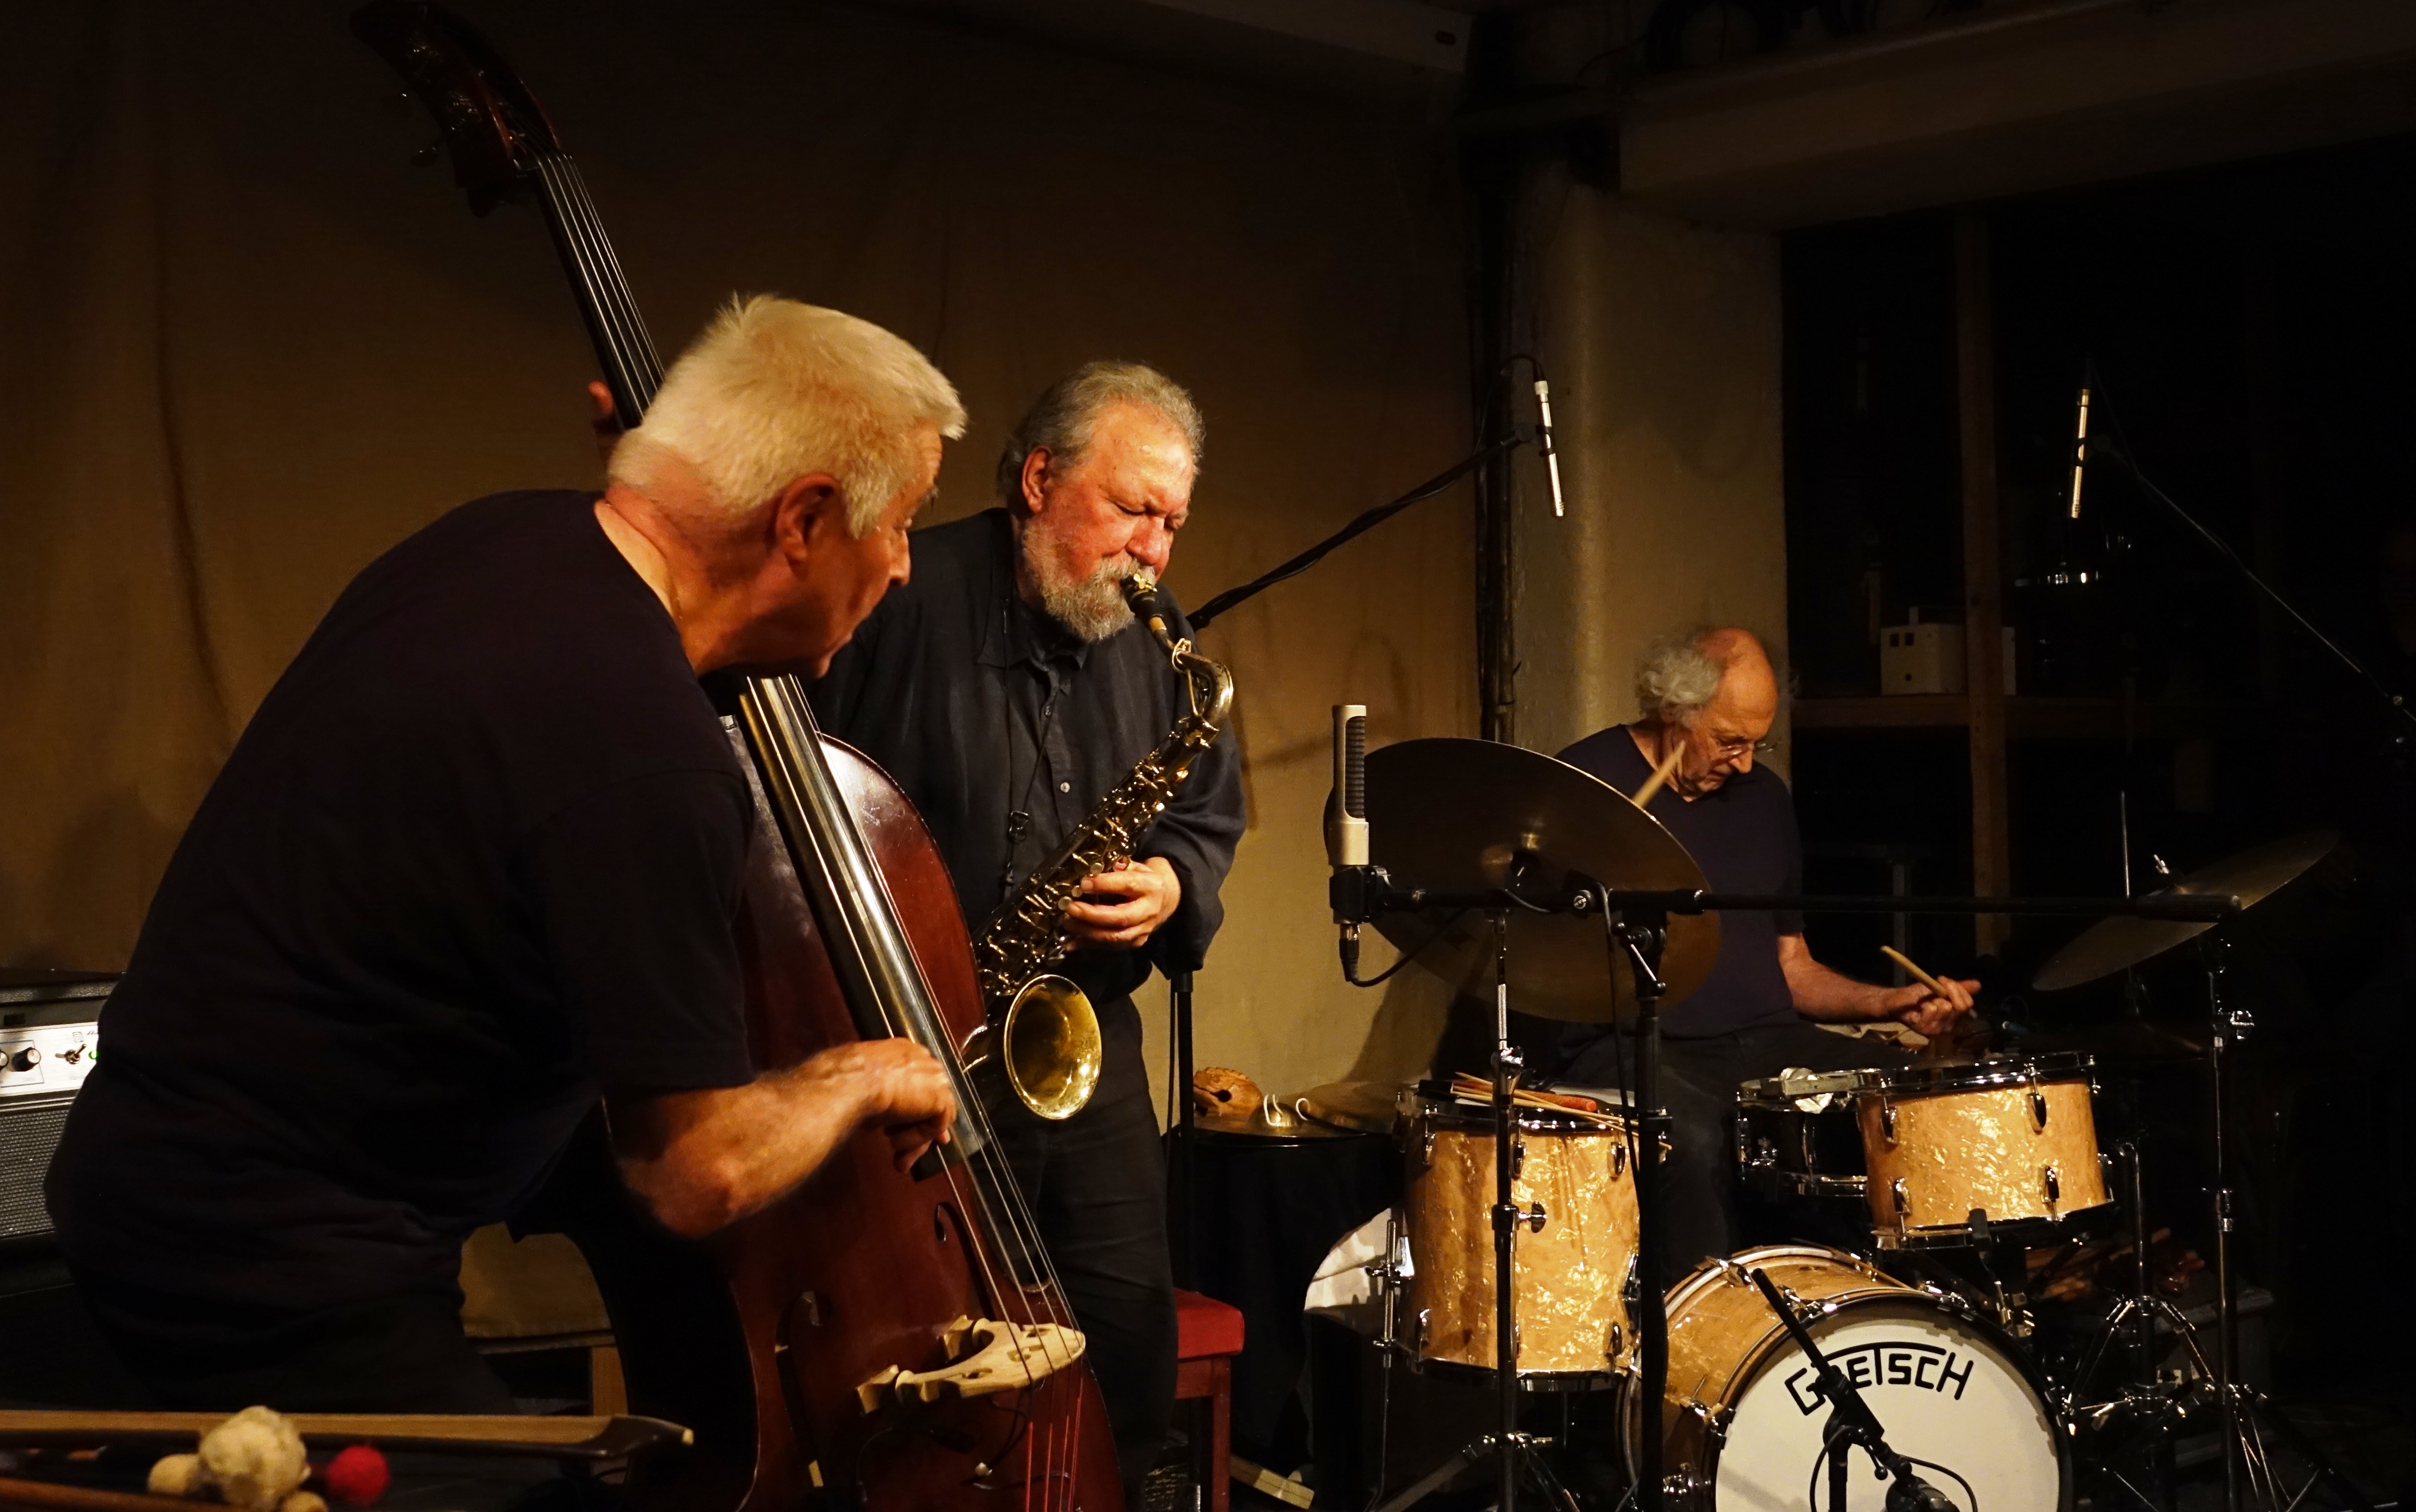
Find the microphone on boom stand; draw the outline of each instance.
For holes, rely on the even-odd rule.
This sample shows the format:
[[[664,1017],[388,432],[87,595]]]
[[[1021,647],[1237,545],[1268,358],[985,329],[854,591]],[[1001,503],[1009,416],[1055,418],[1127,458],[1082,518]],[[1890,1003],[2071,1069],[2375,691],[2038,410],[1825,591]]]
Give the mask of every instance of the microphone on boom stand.
[[[1367,709],[1363,704],[1334,705],[1334,786],[1326,808],[1324,826],[1329,863],[1334,869],[1330,885],[1330,902],[1340,932],[1339,952],[1345,980],[1356,983],[1361,926],[1370,915],[1369,827],[1367,818],[1365,766]]]

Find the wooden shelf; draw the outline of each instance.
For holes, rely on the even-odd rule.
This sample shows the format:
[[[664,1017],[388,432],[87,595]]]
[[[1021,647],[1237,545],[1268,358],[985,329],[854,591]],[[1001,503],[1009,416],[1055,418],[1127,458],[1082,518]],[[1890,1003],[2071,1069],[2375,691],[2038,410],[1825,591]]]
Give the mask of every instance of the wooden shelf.
[[[1791,707],[1794,730],[1878,730],[1968,727],[1971,700],[1960,693],[1798,699]],[[2017,696],[2003,701],[2005,733],[2012,739],[2120,739],[2124,733],[2124,704],[2115,698]],[[2131,707],[2137,735],[2167,738],[2206,734],[2256,715],[2253,706],[2236,703],[2141,702]]]

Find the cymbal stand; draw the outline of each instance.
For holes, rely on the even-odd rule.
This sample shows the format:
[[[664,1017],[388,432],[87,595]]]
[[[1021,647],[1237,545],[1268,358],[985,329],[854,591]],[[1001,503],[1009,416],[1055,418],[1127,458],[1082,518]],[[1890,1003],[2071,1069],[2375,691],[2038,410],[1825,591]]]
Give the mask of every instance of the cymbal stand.
[[[1668,935],[1666,912],[1647,905],[1622,905],[1611,933],[1633,973],[1637,1008],[1634,1035],[1637,1048],[1636,1124],[1639,1141],[1634,1160],[1638,1215],[1637,1315],[1634,1320],[1638,1335],[1639,1444],[1635,1501],[1637,1512],[1660,1512],[1665,1487],[1664,1435],[1658,1430],[1659,1408],[1666,1392],[1668,1340],[1661,1247],[1666,1187],[1664,1148],[1672,1122],[1660,1096],[1659,1004],[1667,987],[1658,971]]]
[[[1522,1477],[1534,1480],[1550,1504],[1575,1512],[1575,1503],[1539,1452],[1535,1440],[1517,1429],[1520,1389],[1514,1278],[1515,1233],[1523,1223],[1539,1232],[1547,1218],[1541,1206],[1523,1213],[1513,1201],[1517,1166],[1523,1155],[1514,1100],[1515,1080],[1524,1062],[1510,1038],[1508,975],[1508,909],[1496,906],[1490,912],[1496,970],[1494,1043],[1491,1066],[1496,1202],[1491,1210],[1495,1314],[1497,1420],[1494,1430],[1472,1441],[1436,1469],[1379,1507],[1375,1512],[1400,1512],[1444,1486],[1463,1470],[1484,1459],[1492,1458],[1496,1470],[1498,1512],[1514,1512]]]
[[[2253,1492],[2262,1512],[2284,1512],[2300,1499],[2283,1496],[2264,1444],[2264,1430],[2270,1429],[2314,1467],[2309,1485],[2327,1478],[2360,1512],[2372,1512],[2371,1503],[2289,1419],[2241,1379],[2236,1278],[2231,1262],[2232,1236],[2238,1228],[2231,1162],[2234,1141],[2228,1126],[2228,1050],[2256,1027],[2251,1012],[2226,991],[2229,946],[2221,928],[2208,931],[2199,941],[2207,978],[2211,1036],[2208,1056],[2212,1147],[2217,1341],[2213,1375],[2221,1415],[2226,1512],[2243,1512]]]

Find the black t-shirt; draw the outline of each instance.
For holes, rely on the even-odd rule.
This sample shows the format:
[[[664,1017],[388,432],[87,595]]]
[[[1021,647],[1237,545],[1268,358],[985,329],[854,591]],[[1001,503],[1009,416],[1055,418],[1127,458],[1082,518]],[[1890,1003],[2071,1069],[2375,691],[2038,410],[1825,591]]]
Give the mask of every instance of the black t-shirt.
[[[1759,765],[1691,803],[1665,788],[1647,809],[1693,856],[1713,891],[1767,895],[1801,892],[1800,838],[1788,788],[1769,768]],[[1776,937],[1803,931],[1800,913],[1729,912],[1720,915],[1720,949],[1712,972],[1697,991],[1667,1011],[1661,1024],[1669,1037],[1705,1037],[1744,1028],[1801,1021],[1778,963]],[[1638,790],[1653,771],[1625,726],[1614,726],[1570,746],[1558,756],[1627,794]]]
[[[108,1013],[102,1058],[74,1106],[48,1181],[49,1204],[68,1259],[83,1274],[178,1296],[298,1313],[454,1285],[461,1239],[530,1192],[604,1086],[678,1089],[743,1083],[751,1074],[732,926],[752,819],[745,776],[663,608],[596,523],[592,493],[501,494],[459,508],[383,555],[349,585],[250,721],[178,845]]]

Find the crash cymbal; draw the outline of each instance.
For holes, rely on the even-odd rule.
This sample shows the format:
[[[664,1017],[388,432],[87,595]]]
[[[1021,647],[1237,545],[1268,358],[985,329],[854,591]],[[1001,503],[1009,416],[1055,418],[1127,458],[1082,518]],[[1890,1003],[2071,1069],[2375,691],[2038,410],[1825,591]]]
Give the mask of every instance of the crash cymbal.
[[[1397,888],[1467,894],[1518,884],[1533,894],[1553,891],[1578,877],[1613,889],[1701,889],[1703,874],[1685,850],[1661,824],[1610,786],[1574,766],[1523,748],[1476,739],[1435,738],[1397,743],[1367,753],[1367,793],[1372,861],[1388,871]],[[1518,1012],[1568,1021],[1605,1022],[1632,1011],[1632,980],[1623,961],[1614,976],[1602,919],[1513,912],[1508,931],[1510,1006]],[[1420,915],[1390,914],[1376,922],[1383,937],[1455,987],[1490,1001],[1494,949],[1489,917],[1483,913],[1436,910]],[[1708,975],[1718,949],[1719,926],[1715,915],[1671,916],[1661,965],[1665,1008],[1684,1001]]]
[[[2066,990],[2145,962],[2207,930],[2211,924],[2112,916],[2091,926],[2050,957],[2034,976],[2033,988],[2046,991]],[[2267,843],[2217,861],[2151,896],[2235,896],[2243,908],[2250,907],[2310,869],[2338,844],[2335,832],[2318,831]]]

